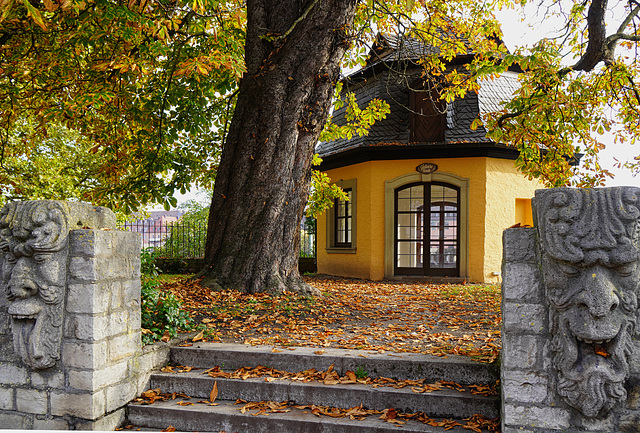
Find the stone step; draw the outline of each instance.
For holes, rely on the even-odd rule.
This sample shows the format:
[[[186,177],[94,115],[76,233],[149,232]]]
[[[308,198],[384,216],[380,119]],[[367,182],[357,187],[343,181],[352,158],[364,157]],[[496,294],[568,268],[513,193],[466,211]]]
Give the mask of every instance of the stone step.
[[[176,401],[156,402],[150,405],[130,404],[128,408],[128,421],[139,427],[164,429],[171,425],[181,431],[219,431],[248,433],[261,432],[295,433],[300,432],[361,432],[365,433],[398,431],[399,426],[379,419],[379,415],[372,414],[361,420],[314,415],[307,410],[294,409],[285,413],[272,413],[256,415],[256,410],[242,414],[234,403],[238,399],[249,401],[287,402],[291,405],[306,406],[312,405],[348,409],[361,406],[365,409],[380,411],[392,408],[400,412],[426,414],[429,418],[462,420],[477,413],[491,419],[499,416],[499,398],[472,394],[468,388],[463,392],[446,388],[427,393],[414,392],[411,387],[397,388],[356,383],[325,384],[318,381],[304,382],[290,378],[274,378],[267,376],[243,380],[238,378],[214,377],[204,374],[206,369],[217,367],[228,373],[243,367],[252,368],[260,365],[277,370],[296,373],[312,369],[325,372],[331,365],[337,374],[344,377],[348,370],[367,373],[370,378],[385,377],[401,381],[425,379],[424,384],[447,381],[465,385],[481,385],[494,384],[497,378],[492,366],[473,362],[461,357],[440,358],[421,354],[397,353],[382,353],[366,351],[298,347],[289,349],[235,344],[195,343],[188,347],[172,347],[170,356],[171,364],[193,367],[191,371],[181,373],[159,372],[151,376],[150,388],[159,388],[163,394],[180,393],[190,396],[194,405],[179,406]],[[411,420],[401,425],[404,432],[442,432],[442,428]],[[216,406],[196,402],[208,399],[215,383],[218,391]],[[461,427],[455,427],[453,432],[467,432]]]
[[[411,387],[396,388],[385,386],[374,387],[368,384],[344,384],[326,385],[318,381],[307,382],[285,379],[267,381],[263,378],[236,379],[228,378],[212,378],[196,370],[186,373],[160,373],[152,375],[150,388],[160,388],[162,393],[183,393],[191,397],[202,399],[208,399],[215,382],[218,390],[218,398],[225,400],[243,399],[249,401],[289,401],[299,405],[308,405],[312,404],[331,407],[349,408],[361,405],[367,409],[382,410],[391,407],[399,411],[408,413],[423,412],[435,417],[448,417],[466,418],[478,413],[488,418],[499,417],[499,398],[472,394],[468,388],[463,392],[446,388],[427,393],[419,393],[412,391]]]
[[[272,413],[256,415],[258,410],[251,410],[241,414],[239,405],[229,401],[216,401],[217,407],[198,403],[188,406],[178,406],[174,400],[145,405],[131,404],[128,408],[129,422],[135,425],[153,429],[165,429],[172,425],[176,431],[183,431],[241,433],[350,433],[389,433],[401,431],[405,433],[443,433],[443,427],[435,427],[418,421],[410,420],[400,425],[380,420],[378,415],[371,415],[362,420],[313,415],[309,410],[294,409],[285,413]],[[446,431],[453,433],[466,433],[472,431],[459,426]],[[459,420],[462,425],[466,421]]]
[[[232,371],[242,367],[254,367],[261,365],[280,370],[296,372],[314,368],[324,371],[334,364],[334,369],[341,377],[347,370],[356,371],[360,369],[366,372],[372,377],[387,377],[399,380],[411,379],[415,380],[425,378],[428,383],[439,381],[450,381],[465,385],[477,384],[479,385],[494,384],[500,376],[496,366],[475,362],[460,356],[438,357],[424,354],[388,352],[382,353],[358,350],[333,349],[329,348],[323,349],[304,347],[274,349],[272,346],[253,346],[240,344],[206,343],[195,343],[189,347],[172,347],[170,357],[172,364],[202,368],[210,368],[218,365],[225,371]]]

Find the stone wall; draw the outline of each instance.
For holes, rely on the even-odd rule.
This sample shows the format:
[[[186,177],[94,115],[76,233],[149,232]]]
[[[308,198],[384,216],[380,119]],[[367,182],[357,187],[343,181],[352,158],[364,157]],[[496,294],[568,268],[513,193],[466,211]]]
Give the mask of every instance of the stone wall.
[[[545,344],[548,334],[547,308],[544,304],[537,251],[536,230],[532,228],[506,229],[503,235],[503,255],[502,313],[503,323],[502,336],[503,346],[501,360],[501,375],[503,414],[503,433],[530,433],[544,431],[565,431],[569,428],[570,416],[568,409],[555,407],[549,396],[549,372],[545,365]]]
[[[503,345],[501,364],[502,403],[502,433],[640,432],[640,344],[637,332],[639,275],[638,256],[640,249],[640,188],[624,187],[607,189],[579,190],[565,188],[537,191],[533,204],[535,227],[507,229],[503,235],[502,333]]]
[[[15,277],[19,263],[14,266],[13,274],[5,277],[5,294],[0,305],[0,422],[1,428],[20,429],[59,429],[112,430],[124,420],[124,405],[146,388],[150,370],[166,362],[166,350],[142,350],[140,338],[141,325],[140,310],[140,235],[135,233],[107,229],[73,229],[68,232],[68,249],[62,333],[59,355],[54,355],[54,364],[49,367],[33,366],[33,361],[23,355],[14,340],[24,338],[31,347],[46,343],[36,334],[40,319],[36,319],[33,329],[24,328],[36,336],[19,336],[12,328],[19,319],[29,323],[29,317],[15,313],[16,288]],[[3,251],[4,270],[8,263],[16,263],[19,248],[13,248],[13,240]],[[0,228],[12,226],[0,223]]]

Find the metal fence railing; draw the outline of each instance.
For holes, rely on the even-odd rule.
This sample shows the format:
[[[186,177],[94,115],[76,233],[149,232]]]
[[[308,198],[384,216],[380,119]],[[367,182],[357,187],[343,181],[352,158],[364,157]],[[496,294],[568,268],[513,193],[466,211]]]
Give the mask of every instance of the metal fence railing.
[[[131,222],[126,222],[119,227],[119,229],[140,233],[142,240],[142,247],[153,249],[155,256],[159,258],[182,259],[204,257],[207,226],[206,222],[198,222],[168,221],[148,219]],[[300,256],[314,258],[316,254],[316,227],[315,220],[305,220],[301,226],[301,247]]]
[[[137,221],[124,223],[121,228],[128,231],[137,232],[141,234],[143,248],[149,248],[153,249],[155,256],[159,258],[200,258],[204,257],[204,252],[207,226],[206,222],[187,223],[180,221],[176,221],[172,222],[160,220],[139,220]]]

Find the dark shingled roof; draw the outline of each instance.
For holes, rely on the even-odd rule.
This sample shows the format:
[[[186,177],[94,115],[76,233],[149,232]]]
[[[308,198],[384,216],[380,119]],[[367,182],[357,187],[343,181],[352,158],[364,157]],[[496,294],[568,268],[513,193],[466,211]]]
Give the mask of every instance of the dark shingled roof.
[[[343,79],[344,91],[354,91],[359,107],[364,107],[374,98],[385,100],[391,106],[391,111],[384,120],[376,122],[368,135],[363,137],[355,136],[350,140],[344,139],[318,143],[316,150],[323,158],[357,148],[380,146],[432,146],[436,147],[461,145],[465,147],[481,145],[505,147],[486,138],[486,130],[481,127],[474,131],[469,126],[478,115],[501,109],[501,103],[510,99],[519,86],[516,72],[507,72],[493,80],[483,80],[478,94],[470,92],[463,98],[447,104],[445,140],[438,143],[410,143],[410,92],[407,82],[412,79],[417,79],[421,71],[420,67],[410,61],[434,53],[416,40],[385,35],[380,37],[372,49],[367,66]],[[345,106],[334,113],[333,120],[337,125],[344,124]],[[399,71],[398,64],[402,62],[403,71]],[[393,67],[388,67],[389,63],[394,63]]]

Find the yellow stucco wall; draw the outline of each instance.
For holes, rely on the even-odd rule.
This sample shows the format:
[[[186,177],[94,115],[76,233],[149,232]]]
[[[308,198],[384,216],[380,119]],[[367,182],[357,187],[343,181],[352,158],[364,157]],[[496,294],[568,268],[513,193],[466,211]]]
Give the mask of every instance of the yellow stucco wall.
[[[544,188],[538,181],[530,181],[514,167],[514,162],[510,160],[486,158],[487,180],[486,195],[486,218],[488,222],[484,241],[485,251],[483,277],[482,281],[497,281],[498,277],[493,273],[500,273],[502,260],[502,234],[503,230],[512,226],[517,223],[524,224],[532,224],[530,200],[534,195],[536,189]],[[526,202],[529,206],[527,216]],[[525,207],[518,209],[517,204]]]
[[[317,260],[319,273],[377,280],[384,279],[385,235],[385,206],[394,204],[385,202],[385,181],[415,172],[417,165],[426,162],[438,164],[438,171],[469,179],[469,234],[468,275],[463,275],[475,282],[496,281],[490,273],[500,271],[502,230],[516,223],[516,198],[531,198],[538,184],[527,180],[515,170],[513,161],[489,158],[448,158],[448,159],[381,161],[372,161],[326,171],[332,181],[357,179],[357,193],[356,214],[357,234],[355,254],[327,252],[326,248],[327,231],[327,219],[325,213],[318,218],[318,233]]]

